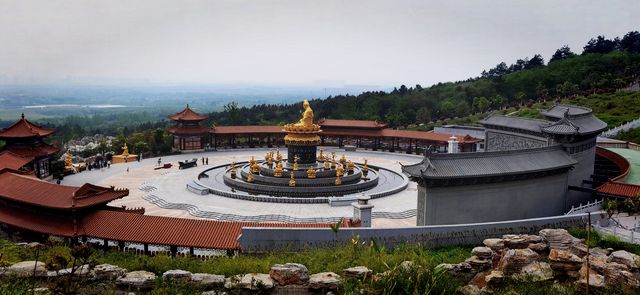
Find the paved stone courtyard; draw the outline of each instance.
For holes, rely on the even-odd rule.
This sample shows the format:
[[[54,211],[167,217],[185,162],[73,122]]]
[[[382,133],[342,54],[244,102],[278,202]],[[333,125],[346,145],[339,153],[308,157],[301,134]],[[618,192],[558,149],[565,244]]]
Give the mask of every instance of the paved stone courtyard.
[[[262,160],[269,149],[237,149],[178,155],[162,157],[162,163],[173,163],[173,168],[155,170],[159,158],[142,159],[142,161],[112,165],[107,169],[87,171],[65,177],[62,184],[79,185],[87,182],[105,186],[112,186],[130,189],[130,196],[109,204],[113,206],[127,206],[127,208],[144,207],[147,215],[170,216],[188,218],[210,218],[224,220],[255,221],[306,222],[329,221],[352,216],[354,209],[350,206],[331,207],[327,204],[290,204],[257,202],[227,198],[210,194],[206,195],[199,195],[186,190],[186,184],[197,178],[198,173],[217,165],[250,160],[252,155],[258,160]],[[415,212],[417,202],[416,183],[410,182],[408,188],[399,193],[370,201],[374,206],[373,227],[395,227],[416,225]],[[399,163],[408,164],[420,161],[422,156],[395,153],[364,151],[348,152],[335,148],[325,148],[326,153],[336,152],[338,158],[343,154],[355,162],[363,162],[365,157],[370,164],[383,167],[401,173]],[[198,167],[179,171],[177,162],[198,157]],[[209,165],[202,165],[201,157],[209,157]]]

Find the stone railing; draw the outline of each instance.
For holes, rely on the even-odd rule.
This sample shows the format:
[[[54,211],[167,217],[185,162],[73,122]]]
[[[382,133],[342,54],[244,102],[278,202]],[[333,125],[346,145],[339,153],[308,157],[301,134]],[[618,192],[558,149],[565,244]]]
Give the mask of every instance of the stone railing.
[[[587,224],[587,213],[549,217],[498,222],[452,225],[441,225],[397,228],[344,228],[335,232],[330,229],[275,228],[243,228],[239,240],[242,252],[264,252],[282,249],[297,251],[309,247],[325,247],[348,243],[354,237],[359,236],[365,243],[374,240],[388,247],[393,247],[402,243],[420,243],[421,245],[434,247],[452,245],[461,245],[481,243],[484,239],[509,234],[535,233],[544,228],[562,228],[581,227]],[[604,213],[591,215],[592,223],[606,217]]]
[[[594,200],[594,202],[588,202],[587,204],[583,205],[581,204],[577,207],[572,206],[572,207],[569,212],[568,212],[564,215],[582,214],[580,213],[595,212],[600,211],[603,203],[604,199],[600,199],[602,200]]]
[[[637,128],[640,127],[640,118],[635,120],[634,120],[618,126],[612,128],[602,133],[601,136],[609,138],[617,136],[619,133],[627,131],[631,129]]]

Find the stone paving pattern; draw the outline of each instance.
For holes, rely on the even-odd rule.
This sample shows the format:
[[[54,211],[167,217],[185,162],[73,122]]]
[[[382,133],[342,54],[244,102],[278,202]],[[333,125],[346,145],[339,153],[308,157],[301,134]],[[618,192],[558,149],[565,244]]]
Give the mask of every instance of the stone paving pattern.
[[[164,209],[147,201],[144,197],[151,195],[170,203],[194,205],[201,211],[244,216],[273,215],[284,215],[293,218],[305,218],[326,217],[331,218],[350,217],[354,214],[352,206],[331,207],[327,204],[297,204],[267,203],[233,199],[214,195],[199,195],[186,190],[186,184],[194,180],[200,172],[213,166],[236,162],[246,161],[253,156],[261,160],[269,149],[240,149],[236,150],[224,150],[162,157],[162,163],[173,163],[173,168],[154,170],[157,165],[158,158],[144,159],[138,162],[115,164],[108,168],[83,172],[65,177],[61,184],[72,185],[81,185],[87,182],[99,185],[130,189],[130,196],[111,202],[111,206],[127,206],[127,208],[144,207],[147,215],[169,216],[187,218],[199,218],[192,215],[187,211],[176,209]],[[348,152],[335,148],[325,148],[325,153],[329,154],[334,150],[339,158],[343,153],[350,159],[356,162],[363,162],[365,158],[373,165],[380,166],[401,173],[400,163],[409,164],[421,161],[421,156],[396,153],[365,151]],[[417,184],[411,181],[406,190],[391,196],[369,201],[374,204],[373,213],[381,212],[380,216],[390,213],[405,213],[410,210],[415,210],[417,202]],[[414,217],[400,219],[374,218],[373,227],[392,227],[415,226],[416,221]],[[198,157],[198,167],[179,171],[177,162]],[[209,165],[202,165],[201,157],[209,157]]]

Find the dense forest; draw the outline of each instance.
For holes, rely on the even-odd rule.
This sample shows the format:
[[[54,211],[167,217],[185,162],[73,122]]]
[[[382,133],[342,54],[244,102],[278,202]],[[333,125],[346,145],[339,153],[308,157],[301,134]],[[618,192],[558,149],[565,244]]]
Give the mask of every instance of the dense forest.
[[[417,123],[428,123],[432,121],[465,116],[503,107],[526,104],[535,101],[598,93],[612,92],[628,86],[639,79],[640,69],[640,33],[632,30],[621,38],[609,39],[601,36],[591,39],[584,47],[581,54],[576,54],[567,46],[559,47],[546,64],[541,55],[537,54],[530,58],[519,59],[510,65],[502,61],[493,68],[482,72],[478,77],[456,82],[441,83],[425,88],[420,85],[409,87],[402,85],[390,92],[365,92],[359,95],[341,95],[311,101],[316,117],[321,118],[374,120],[384,121],[394,128]],[[226,105],[224,111],[209,114],[211,123],[223,125],[266,124],[280,124],[294,120],[298,117],[301,108],[300,103],[291,105],[258,105],[251,107],[240,107],[232,103]]]

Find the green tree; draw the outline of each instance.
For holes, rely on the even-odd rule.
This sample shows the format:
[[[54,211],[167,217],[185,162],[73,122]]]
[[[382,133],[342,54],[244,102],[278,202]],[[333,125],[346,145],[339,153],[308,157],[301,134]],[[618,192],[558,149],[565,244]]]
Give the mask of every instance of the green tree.
[[[490,103],[488,99],[482,96],[483,97],[476,97],[473,99],[472,108],[474,112],[478,112],[483,113],[489,109],[490,105]]]
[[[559,49],[557,49],[555,53],[553,55],[550,60],[550,62],[554,62],[554,61],[567,59],[576,56],[576,54],[572,52],[568,45],[565,45]]]
[[[229,123],[234,125],[239,124],[240,112],[237,102],[233,101],[226,104],[225,104],[223,108],[225,113],[227,114]]]
[[[430,122],[431,122],[432,118],[430,109],[426,107],[421,107],[416,113],[416,119],[417,123],[421,123],[426,124]]]

